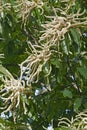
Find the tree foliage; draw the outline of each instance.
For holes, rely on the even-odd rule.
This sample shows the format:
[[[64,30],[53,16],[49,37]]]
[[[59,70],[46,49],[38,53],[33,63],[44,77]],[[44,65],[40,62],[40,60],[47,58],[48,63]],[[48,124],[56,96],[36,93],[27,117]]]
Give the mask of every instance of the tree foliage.
[[[87,6],[86,1],[78,0],[40,0],[1,0],[0,5],[0,62],[0,101],[0,114],[1,112],[0,121],[0,125],[1,129],[22,130],[45,130],[43,129],[52,130],[71,130],[76,129],[80,130],[82,129],[87,130],[87,99],[86,95],[87,89],[87,41]]]

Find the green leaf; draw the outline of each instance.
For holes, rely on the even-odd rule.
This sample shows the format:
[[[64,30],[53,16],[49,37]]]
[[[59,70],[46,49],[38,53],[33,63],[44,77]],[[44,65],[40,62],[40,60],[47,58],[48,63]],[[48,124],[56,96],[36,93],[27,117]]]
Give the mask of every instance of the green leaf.
[[[80,41],[80,36],[79,32],[75,29],[72,29],[70,30],[74,41],[77,43],[81,42]]]
[[[46,73],[46,75],[49,74],[50,69],[51,69],[49,64],[47,62],[43,67],[43,71],[45,75]]]
[[[59,57],[53,57],[51,60],[51,64],[55,65],[56,68],[59,68],[61,64],[61,60],[59,59],[57,58]]]
[[[59,127],[61,128],[56,128],[53,130],[68,130],[70,129],[63,126]]]
[[[87,79],[87,68],[82,67],[78,67],[77,69],[80,74],[86,79]]]
[[[67,89],[66,88],[63,92],[63,96],[66,97],[72,98],[73,96],[71,91]]]
[[[87,109],[87,102],[84,104],[82,105],[86,108],[84,109]]]
[[[13,78],[12,74],[5,68],[1,65],[0,66],[0,72],[9,78]]]
[[[21,93],[21,97],[22,101],[28,105],[29,105],[28,99],[27,99],[26,95],[22,94]]]
[[[78,112],[79,107],[80,107],[82,102],[82,98],[77,98],[74,103],[74,111],[77,112]]]
[[[62,43],[62,47],[65,54],[68,55],[68,50],[66,42],[63,40]]]
[[[57,82],[60,83],[62,82],[62,75],[59,73],[57,77]]]

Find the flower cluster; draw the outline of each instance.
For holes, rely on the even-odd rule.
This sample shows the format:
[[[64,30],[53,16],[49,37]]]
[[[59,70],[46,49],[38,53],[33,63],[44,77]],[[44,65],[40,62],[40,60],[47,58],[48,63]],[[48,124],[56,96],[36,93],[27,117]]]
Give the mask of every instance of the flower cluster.
[[[55,15],[53,16],[45,16],[49,19],[51,20],[47,21],[44,25],[43,23],[42,26],[44,29],[42,32],[41,30],[42,34],[40,38],[40,41],[46,41],[47,44],[52,44],[54,45],[55,43],[59,43],[59,41],[63,40],[65,38],[65,34],[72,28],[77,28],[81,26],[86,26],[87,24],[87,18],[81,18],[80,15],[81,17],[84,13],[83,11],[81,14],[79,9],[76,14],[71,14],[69,15],[65,14],[62,16],[63,15],[59,16],[58,16],[56,11],[54,8],[54,11]],[[63,10],[61,13],[63,14]]]
[[[24,94],[25,90],[25,82],[23,81],[17,80],[13,78],[9,79],[5,77],[5,79],[4,77],[2,81],[4,82],[4,86],[1,90],[0,93],[2,93],[2,96],[1,97],[5,104],[5,107],[3,107],[5,113],[6,112],[7,112],[11,110],[15,110],[13,109],[16,108],[20,106],[21,99],[21,95]],[[22,103],[24,109],[24,113],[26,113],[26,109],[24,101],[23,104]]]
[[[24,23],[25,25],[31,12],[34,8],[38,8],[42,9],[43,3],[41,0],[36,0],[38,1],[32,0],[33,1],[24,0],[16,0],[15,4],[16,2],[16,5],[14,7],[16,12],[17,12],[19,18],[22,18],[23,25]]]
[[[51,54],[49,47],[50,46],[45,46],[45,44],[42,48],[40,45],[41,50],[36,50],[36,49],[31,43],[32,48],[33,48],[32,52],[34,52],[30,55],[29,55],[27,59],[20,64],[21,74],[20,78],[21,80],[23,76],[26,71],[26,70],[30,73],[26,73],[26,76],[27,80],[26,78],[27,82],[27,85],[31,83],[32,82],[37,82],[39,79],[39,75],[42,70],[43,66],[49,61]],[[24,70],[21,68],[26,67],[26,69]]]
[[[77,115],[76,116],[74,119],[73,117],[70,121],[68,118],[64,118],[60,119],[59,120],[58,126],[61,126],[68,129],[73,130],[73,129],[76,130],[87,130],[87,111],[83,111],[85,112],[81,112]]]
[[[33,82],[34,83],[38,81],[40,76],[40,72],[43,71],[43,67],[48,63],[51,58],[52,52],[56,51],[51,48],[57,44],[59,48],[59,45],[60,41],[64,39],[66,34],[67,33],[69,32],[71,28],[78,28],[78,27],[87,25],[87,18],[81,17],[81,16],[85,14],[79,10],[74,14],[68,14],[66,8],[64,8],[64,11],[61,9],[56,10],[58,9],[53,8],[52,14],[51,16],[47,16],[45,17],[49,20],[46,23],[42,24],[43,31],[39,32],[39,29],[38,31],[40,34],[39,40],[36,45],[30,42],[29,43],[29,44],[31,51],[28,56],[20,65],[20,74],[18,79],[10,78],[6,78],[2,80],[4,84],[4,87],[0,89],[2,90],[0,92],[3,100],[5,103],[5,108],[4,106],[5,111],[3,112],[6,112],[12,110],[12,109],[20,107],[21,101],[21,95],[25,94],[25,87],[26,85],[29,89],[29,85]],[[32,1],[26,0],[16,0],[15,2],[14,0],[14,5],[12,6],[11,3],[7,3],[2,5],[0,5],[0,12],[2,9],[2,7],[7,9],[7,10],[11,9],[11,5],[12,7],[18,16],[17,18],[22,20],[23,25],[26,25],[26,23],[28,20],[29,16],[31,12],[34,8],[41,9],[43,12],[43,4],[42,0],[30,0]],[[25,103],[23,100],[22,103],[24,109],[24,113],[26,113],[27,109],[26,111]],[[62,2],[66,2],[71,0],[62,0]],[[51,69],[48,70],[48,75],[50,74],[51,70]],[[72,6],[72,4],[71,3],[68,9]],[[26,78],[24,81],[23,77],[26,76]],[[75,2],[75,0],[73,1],[73,6]],[[48,67],[50,68],[52,67]],[[32,14],[33,16],[33,13]]]

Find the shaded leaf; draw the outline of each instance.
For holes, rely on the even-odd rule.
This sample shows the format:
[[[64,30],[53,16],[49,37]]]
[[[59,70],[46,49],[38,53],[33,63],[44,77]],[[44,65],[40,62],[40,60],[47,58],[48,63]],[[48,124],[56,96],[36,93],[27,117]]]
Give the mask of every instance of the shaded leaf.
[[[86,108],[84,109],[87,109],[87,102],[84,104],[82,105]]]
[[[77,98],[74,103],[74,111],[77,112],[78,112],[79,107],[81,106],[82,100],[81,98]]]

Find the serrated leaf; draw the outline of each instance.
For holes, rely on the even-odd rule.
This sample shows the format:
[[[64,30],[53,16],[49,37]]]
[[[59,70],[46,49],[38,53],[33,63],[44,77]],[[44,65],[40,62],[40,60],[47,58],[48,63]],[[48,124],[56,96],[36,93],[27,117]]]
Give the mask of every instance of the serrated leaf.
[[[71,91],[67,89],[66,88],[63,92],[63,96],[66,97],[72,98],[73,96]]]

